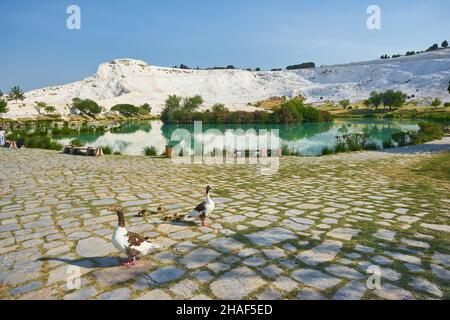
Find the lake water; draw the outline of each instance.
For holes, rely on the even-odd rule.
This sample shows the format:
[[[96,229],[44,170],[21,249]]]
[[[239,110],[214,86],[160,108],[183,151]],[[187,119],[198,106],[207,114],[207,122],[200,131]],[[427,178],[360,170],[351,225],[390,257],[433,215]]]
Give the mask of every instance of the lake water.
[[[245,150],[238,144],[246,138],[251,147],[258,142],[262,148],[267,141],[271,141],[273,146],[277,143],[288,146],[290,150],[294,151],[306,156],[315,156],[320,155],[324,147],[333,148],[336,144],[336,136],[341,136],[350,133],[366,133],[369,137],[369,141],[382,145],[382,141],[388,139],[393,133],[403,130],[413,131],[419,129],[417,122],[410,121],[365,119],[361,120],[338,120],[328,123],[306,123],[295,125],[203,125],[200,131],[195,131],[193,126],[163,125],[162,121],[128,122],[124,123],[113,132],[107,132],[100,134],[89,134],[57,140],[64,144],[68,144],[74,137],[93,147],[108,146],[113,150],[128,155],[143,155],[143,148],[153,146],[162,154],[167,144],[182,146],[185,153],[189,154],[193,152],[195,142],[198,146],[203,140],[203,151],[208,152],[215,150],[232,149]],[[180,137],[185,137],[180,143]]]

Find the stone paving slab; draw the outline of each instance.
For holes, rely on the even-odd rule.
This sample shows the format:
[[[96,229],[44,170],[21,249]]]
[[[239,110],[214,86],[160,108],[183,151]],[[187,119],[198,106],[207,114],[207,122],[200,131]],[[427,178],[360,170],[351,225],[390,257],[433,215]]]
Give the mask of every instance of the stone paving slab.
[[[387,174],[390,170],[407,169],[432,156],[426,153],[386,153],[368,152],[317,158],[286,157],[281,159],[279,173],[274,176],[261,176],[256,166],[207,166],[175,165],[170,160],[123,156],[95,158],[75,157],[42,150],[14,150],[0,149],[0,274],[0,299],[152,299],[356,299],[450,299],[450,249],[449,220],[450,188],[448,181],[414,178],[409,179]],[[151,237],[161,248],[140,259],[135,269],[126,269],[119,264],[125,257],[115,250],[111,243],[111,236],[116,224],[116,216],[106,209],[112,204],[124,205],[128,229]],[[200,227],[198,221],[171,222],[163,219],[165,215],[185,214],[203,199],[204,185],[211,184],[217,205],[208,227]],[[380,267],[382,288],[373,290],[365,285],[374,267]],[[144,219],[135,215],[144,207],[149,213]],[[154,213],[161,202],[165,210],[162,214]]]

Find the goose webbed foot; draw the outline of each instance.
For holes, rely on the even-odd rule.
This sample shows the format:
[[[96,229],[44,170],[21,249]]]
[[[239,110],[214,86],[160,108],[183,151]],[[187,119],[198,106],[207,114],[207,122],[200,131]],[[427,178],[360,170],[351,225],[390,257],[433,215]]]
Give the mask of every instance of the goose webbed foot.
[[[136,259],[134,258],[128,258],[127,261],[122,264],[124,267],[128,268],[132,268],[136,266]]]

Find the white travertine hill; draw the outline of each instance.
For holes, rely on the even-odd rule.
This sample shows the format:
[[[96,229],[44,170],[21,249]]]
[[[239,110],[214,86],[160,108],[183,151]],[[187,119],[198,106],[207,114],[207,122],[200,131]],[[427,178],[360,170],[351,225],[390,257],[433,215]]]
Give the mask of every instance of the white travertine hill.
[[[107,109],[118,103],[127,103],[138,105],[150,103],[153,113],[159,113],[164,106],[164,102],[169,95],[191,96],[198,94],[204,98],[206,108],[216,103],[222,103],[231,109],[248,110],[252,109],[248,104],[274,97],[285,96],[290,97],[300,95],[306,97],[308,102],[335,101],[346,99],[357,101],[367,98],[371,91],[393,89],[400,90],[419,99],[440,97],[443,101],[450,101],[450,95],[447,90],[450,79],[450,49],[387,60],[379,60],[330,66],[323,66],[311,69],[272,72],[268,71],[252,72],[241,70],[184,70],[152,66],[143,61],[126,59],[120,59],[100,65],[96,74],[83,80],[69,84],[35,90],[26,93],[26,100],[19,104],[9,103],[10,115],[16,117],[36,115],[34,107],[36,101],[42,101],[56,107],[61,114],[68,114],[72,98],[88,98],[94,100]]]

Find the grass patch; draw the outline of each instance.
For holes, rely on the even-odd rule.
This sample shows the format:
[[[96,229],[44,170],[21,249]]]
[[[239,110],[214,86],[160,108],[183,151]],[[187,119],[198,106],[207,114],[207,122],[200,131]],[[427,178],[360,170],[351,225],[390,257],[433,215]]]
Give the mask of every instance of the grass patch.
[[[103,146],[100,148],[102,148],[104,155],[110,155],[112,154],[112,150],[111,147],[107,146]]]
[[[450,182],[450,151],[442,154],[435,156],[429,160],[425,161],[420,165],[413,169],[412,170],[414,173],[427,176],[433,179],[446,181]]]
[[[143,149],[143,154],[146,156],[156,157],[158,154],[157,149],[153,146],[149,147],[147,147]]]

